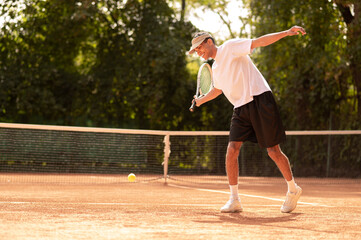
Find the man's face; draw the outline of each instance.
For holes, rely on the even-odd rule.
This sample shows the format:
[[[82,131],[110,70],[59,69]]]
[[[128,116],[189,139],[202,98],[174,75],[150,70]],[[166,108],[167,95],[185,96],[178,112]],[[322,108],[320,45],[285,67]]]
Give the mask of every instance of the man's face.
[[[210,54],[210,46],[208,42],[212,40],[208,39],[202,43],[196,48],[195,47],[195,51],[196,51],[198,56],[206,60],[210,58],[211,57]]]

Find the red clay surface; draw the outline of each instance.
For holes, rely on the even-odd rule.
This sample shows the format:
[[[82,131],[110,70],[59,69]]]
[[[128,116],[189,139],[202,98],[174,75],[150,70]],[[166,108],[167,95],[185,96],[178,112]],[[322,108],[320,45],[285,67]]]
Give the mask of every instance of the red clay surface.
[[[26,175],[16,178],[16,175],[6,175],[2,174],[0,178],[0,239],[72,239],[76,240],[81,239],[189,239],[361,239],[361,180],[303,179],[295,179],[304,190],[296,210],[290,214],[280,213],[280,207],[285,197],[286,185],[283,179],[273,178],[240,178],[239,189],[244,211],[240,213],[220,213],[219,209],[228,199],[229,188],[223,181],[209,179],[210,183],[200,182],[201,177],[190,182],[169,180],[166,186],[162,180],[148,182],[144,181],[133,183],[113,183],[87,184],[84,176],[84,181],[77,179],[56,183],[51,181],[54,177],[48,176],[26,179]],[[87,178],[94,179],[93,175]]]

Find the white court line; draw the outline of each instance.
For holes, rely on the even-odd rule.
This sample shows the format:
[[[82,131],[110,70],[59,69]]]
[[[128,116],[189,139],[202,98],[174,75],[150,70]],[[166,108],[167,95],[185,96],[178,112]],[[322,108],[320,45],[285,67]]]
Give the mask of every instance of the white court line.
[[[99,205],[130,206],[146,206],[146,204],[144,203],[104,203],[98,202],[100,203],[88,202],[37,202],[10,202],[0,201],[0,204],[5,204],[10,205],[8,204],[20,205],[29,204],[33,205],[38,204],[47,204],[68,205]],[[189,204],[185,204],[179,203],[180,204],[174,203],[153,203],[159,206],[180,206],[201,207],[214,207],[220,205],[218,204],[192,204],[194,203]],[[264,207],[276,207],[280,205],[268,204],[247,204],[247,206]],[[0,210],[0,212],[5,212],[3,211]]]
[[[196,188],[182,186],[170,184],[167,185],[169,186],[179,188],[197,190],[199,191],[212,192],[225,194],[229,194],[229,192],[208,189]],[[283,202],[285,200],[283,199],[273,198],[261,196],[245,194],[238,194],[242,196],[255,198],[264,199],[270,200]],[[313,206],[328,207],[333,207],[331,206],[314,203],[303,202],[299,201],[298,204],[309,205]]]
[[[105,203],[107,202],[98,202],[100,203],[92,202],[44,202],[40,201],[34,202],[35,201],[24,202],[26,201],[20,202],[11,202],[0,201],[0,204],[49,204],[68,205],[110,205],[129,206],[136,206],[141,205],[145,207],[146,203],[132,203],[126,202],[128,203],[111,202]],[[156,205],[169,206],[214,206],[218,204],[189,204],[165,203],[166,204],[160,203],[155,203]]]

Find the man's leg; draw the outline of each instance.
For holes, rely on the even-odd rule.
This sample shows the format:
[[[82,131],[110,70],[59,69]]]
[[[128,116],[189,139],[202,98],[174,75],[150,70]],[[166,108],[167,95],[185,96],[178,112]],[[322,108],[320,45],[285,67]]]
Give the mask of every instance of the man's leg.
[[[221,208],[221,212],[238,212],[242,211],[242,208],[238,194],[238,178],[239,174],[238,157],[240,148],[242,144],[242,142],[234,142],[230,141],[227,148],[226,161],[226,170],[230,188],[231,194],[229,201]]]
[[[237,185],[238,183],[239,170],[238,161],[239,152],[242,145],[242,142],[229,142],[227,149],[226,160],[226,170],[229,183],[229,185]]]
[[[268,153],[270,157],[276,164],[287,182],[288,186],[288,192],[286,197],[286,201],[284,203],[281,208],[281,211],[286,213],[291,212],[296,208],[297,204],[297,202],[302,192],[301,188],[295,184],[290,166],[289,160],[286,155],[282,152],[279,145],[275,145],[277,146],[267,148]]]
[[[291,181],[293,177],[290,166],[289,160],[286,155],[282,152],[279,145],[274,146],[269,148],[267,148],[268,154],[270,157],[276,164],[281,172],[283,176],[287,181]]]

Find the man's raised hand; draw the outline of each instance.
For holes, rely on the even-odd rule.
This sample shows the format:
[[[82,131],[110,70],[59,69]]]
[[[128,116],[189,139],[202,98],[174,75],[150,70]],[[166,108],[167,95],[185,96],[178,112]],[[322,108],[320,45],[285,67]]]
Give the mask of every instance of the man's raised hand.
[[[306,33],[306,32],[302,27],[296,26],[294,26],[287,31],[287,32],[289,36],[298,35],[300,32],[303,35],[307,34]]]

